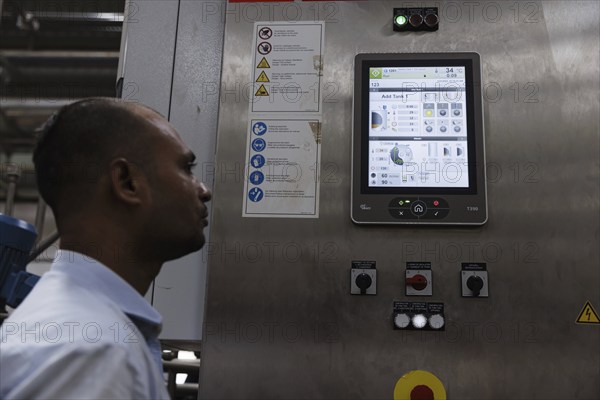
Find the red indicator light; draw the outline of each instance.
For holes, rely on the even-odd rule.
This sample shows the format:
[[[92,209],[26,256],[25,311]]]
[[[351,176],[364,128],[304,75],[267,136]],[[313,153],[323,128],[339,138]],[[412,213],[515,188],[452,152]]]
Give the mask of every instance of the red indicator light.
[[[439,206],[439,201],[438,200],[434,200],[433,205],[435,206]]]
[[[415,13],[410,16],[408,20],[410,24],[414,27],[420,27],[423,22],[423,16],[420,14]]]

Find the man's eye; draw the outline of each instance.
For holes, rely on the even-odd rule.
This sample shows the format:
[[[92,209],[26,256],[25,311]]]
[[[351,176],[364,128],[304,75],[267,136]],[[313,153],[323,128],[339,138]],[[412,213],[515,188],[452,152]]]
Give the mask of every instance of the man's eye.
[[[188,163],[187,166],[187,170],[191,172],[197,165],[197,163],[195,162],[191,163]]]

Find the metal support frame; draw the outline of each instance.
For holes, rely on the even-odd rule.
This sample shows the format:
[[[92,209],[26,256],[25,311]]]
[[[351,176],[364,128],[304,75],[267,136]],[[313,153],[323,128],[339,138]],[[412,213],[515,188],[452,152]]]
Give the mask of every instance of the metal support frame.
[[[20,168],[17,164],[7,163],[6,165],[5,178],[7,185],[7,195],[4,214],[11,216],[13,215],[14,205],[14,199],[16,195],[16,185],[20,178],[21,174]]]

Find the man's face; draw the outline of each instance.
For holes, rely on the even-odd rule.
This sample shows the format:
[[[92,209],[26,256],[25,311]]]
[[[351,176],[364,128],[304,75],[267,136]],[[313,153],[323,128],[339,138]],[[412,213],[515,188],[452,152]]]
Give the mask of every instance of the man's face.
[[[144,110],[147,121],[155,127],[149,135],[152,166],[147,173],[151,197],[144,234],[150,237],[149,243],[153,244],[154,248],[147,251],[157,253],[166,260],[178,258],[201,248],[206,241],[202,230],[208,223],[208,212],[205,204],[211,199],[211,193],[204,185],[197,180],[192,171],[195,164],[195,156],[181,139],[173,127],[162,117],[150,111]]]

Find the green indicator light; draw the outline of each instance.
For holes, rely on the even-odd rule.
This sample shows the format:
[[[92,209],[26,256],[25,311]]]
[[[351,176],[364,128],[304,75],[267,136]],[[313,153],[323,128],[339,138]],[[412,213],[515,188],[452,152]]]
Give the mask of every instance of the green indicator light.
[[[395,17],[395,24],[399,26],[405,25],[408,21],[408,19],[403,15],[399,15]]]
[[[410,200],[406,200],[405,203],[410,203]]]

